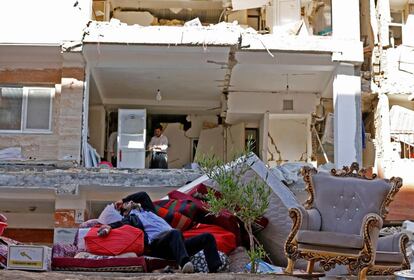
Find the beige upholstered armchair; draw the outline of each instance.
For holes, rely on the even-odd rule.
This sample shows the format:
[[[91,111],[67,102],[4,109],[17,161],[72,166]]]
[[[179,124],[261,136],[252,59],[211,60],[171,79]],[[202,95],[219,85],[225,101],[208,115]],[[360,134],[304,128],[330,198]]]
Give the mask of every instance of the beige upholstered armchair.
[[[297,207],[289,209],[289,214],[293,221],[292,229],[285,243],[285,252],[288,259],[288,265],[285,273],[292,273],[296,259],[306,259],[308,263],[307,272],[312,273],[315,262],[319,262],[321,267],[326,271],[334,268],[336,264],[347,265],[351,271],[358,273],[358,279],[366,279],[366,275],[369,269],[374,267],[378,236],[383,223],[383,219],[387,212],[387,207],[403,184],[401,178],[394,178],[390,180],[376,179],[374,174],[370,179],[364,169],[359,170],[359,164],[355,163],[350,167],[345,167],[341,170],[334,169],[330,172],[320,172],[312,168],[304,168],[302,171],[309,195],[304,207]]]

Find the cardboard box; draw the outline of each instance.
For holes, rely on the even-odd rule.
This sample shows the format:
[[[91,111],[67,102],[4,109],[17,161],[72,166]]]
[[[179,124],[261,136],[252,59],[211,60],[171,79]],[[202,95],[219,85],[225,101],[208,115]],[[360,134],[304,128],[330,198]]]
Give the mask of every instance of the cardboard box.
[[[9,245],[8,250],[7,269],[31,270],[46,271],[51,269],[51,262],[52,248],[45,246],[23,245]]]

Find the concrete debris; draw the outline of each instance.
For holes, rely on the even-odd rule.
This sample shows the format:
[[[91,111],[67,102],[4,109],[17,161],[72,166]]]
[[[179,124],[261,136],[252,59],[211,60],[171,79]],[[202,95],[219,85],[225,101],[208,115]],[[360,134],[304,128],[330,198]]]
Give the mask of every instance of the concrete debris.
[[[198,17],[194,19],[189,21],[185,22],[184,26],[188,27],[192,26],[193,27],[202,27],[202,24],[199,18]]]
[[[402,228],[401,227],[397,227],[391,226],[389,227],[385,227],[380,230],[380,236],[384,236],[393,235],[393,234],[401,232]]]
[[[21,147],[12,147],[8,148],[2,149],[0,151],[0,160],[23,160],[25,159],[22,153]]]
[[[92,169],[80,168],[75,168],[59,169],[49,166],[0,165],[0,186],[9,187],[36,188],[55,189],[59,193],[71,193],[76,192],[76,186],[101,186],[122,188],[135,187],[149,187],[153,188],[162,187],[178,187],[201,176],[199,171],[190,169],[172,170],[136,169],[124,169],[126,170],[90,168]]]
[[[391,94],[404,94],[408,95],[412,99],[414,95],[414,47],[400,46],[396,48],[391,48],[384,50],[386,53],[386,66],[385,73],[384,77],[380,80],[378,85],[376,84],[372,84],[372,91],[376,93]]]
[[[152,44],[196,45],[214,45],[221,46],[238,45],[241,35],[245,30],[240,26],[236,24],[223,22],[217,24],[206,26],[201,26],[196,23],[196,19],[189,22],[187,26],[152,26],[128,25],[112,18],[110,22],[102,22],[92,21],[85,30],[83,41],[86,43],[91,42],[95,43],[99,42],[118,43]],[[247,32],[251,32],[250,28]]]
[[[285,163],[285,164],[271,168],[270,169],[270,170],[279,180],[283,182],[290,188],[300,189],[304,189],[304,183],[301,175],[300,174],[300,170],[305,166],[312,166],[312,165],[304,163]]]
[[[246,263],[248,263],[250,260],[245,247],[239,246],[234,251],[233,250],[229,256],[229,262],[230,264],[229,271],[235,273],[240,273],[245,271],[244,267]]]
[[[313,164],[297,162],[295,163],[286,163],[280,166],[275,166],[277,167],[270,168],[270,171],[281,181],[287,186],[296,194],[296,192],[304,191],[306,187],[301,174],[301,169],[306,166],[313,167]],[[319,171],[329,171],[336,166],[332,163],[326,163],[328,164],[320,165],[318,168]]]

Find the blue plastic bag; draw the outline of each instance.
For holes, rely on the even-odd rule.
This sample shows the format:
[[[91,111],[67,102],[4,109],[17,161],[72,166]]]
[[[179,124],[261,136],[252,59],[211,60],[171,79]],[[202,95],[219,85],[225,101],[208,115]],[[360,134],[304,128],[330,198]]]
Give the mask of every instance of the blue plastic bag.
[[[283,273],[283,268],[281,267],[275,266],[263,261],[264,260],[256,260],[257,268],[256,274],[257,273],[265,274],[268,273]],[[245,265],[245,269],[246,271],[250,271],[251,267],[251,263],[249,263]]]

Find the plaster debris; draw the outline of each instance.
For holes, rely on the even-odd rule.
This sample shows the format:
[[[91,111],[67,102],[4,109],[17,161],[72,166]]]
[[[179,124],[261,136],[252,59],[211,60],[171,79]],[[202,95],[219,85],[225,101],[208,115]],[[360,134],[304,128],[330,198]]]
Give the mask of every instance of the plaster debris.
[[[190,21],[187,26],[152,26],[128,25],[112,18],[110,22],[102,22],[92,21],[85,30],[83,43],[92,43],[103,42],[107,43],[152,44],[168,45],[172,44],[179,45],[207,45],[222,46],[237,45],[244,29],[235,23],[230,23],[222,22],[218,24],[206,26],[202,26],[195,24],[196,20]]]
[[[406,94],[411,101],[414,97],[414,47],[402,46],[395,48],[390,48],[383,51],[385,52],[386,66],[384,70],[385,74],[380,80],[378,84],[372,84],[372,90],[374,93],[385,94]]]

